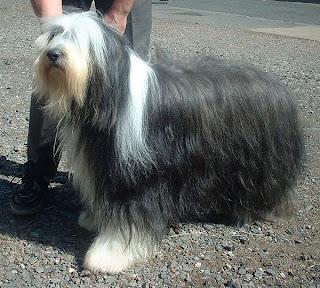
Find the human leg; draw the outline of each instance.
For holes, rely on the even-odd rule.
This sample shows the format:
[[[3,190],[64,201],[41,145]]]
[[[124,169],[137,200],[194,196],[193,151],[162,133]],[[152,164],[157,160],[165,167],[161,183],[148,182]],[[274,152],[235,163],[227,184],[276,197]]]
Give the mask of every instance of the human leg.
[[[56,174],[57,168],[60,158],[60,154],[57,150],[58,140],[56,136],[56,127],[57,123],[43,114],[44,103],[34,99],[38,98],[32,95],[31,99],[27,149],[27,157],[28,161],[24,164],[24,173],[21,185],[13,193],[10,204],[11,212],[17,215],[26,215],[38,213],[41,209],[43,205],[43,194],[48,188],[50,180],[54,178]],[[78,12],[89,9],[91,5],[92,0],[63,0],[63,10],[68,13],[74,12]]]
[[[139,56],[145,60],[148,60],[149,56],[150,37],[152,25],[152,0],[136,0],[128,16],[127,21],[127,26],[124,34],[127,37],[131,44],[132,48]],[[112,1],[98,0],[95,3],[97,11],[103,14],[107,12],[110,8],[112,4]]]

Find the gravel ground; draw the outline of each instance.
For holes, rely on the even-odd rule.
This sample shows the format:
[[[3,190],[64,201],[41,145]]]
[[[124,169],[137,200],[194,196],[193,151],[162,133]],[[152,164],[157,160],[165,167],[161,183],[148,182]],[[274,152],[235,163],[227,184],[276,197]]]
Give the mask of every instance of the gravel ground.
[[[236,227],[213,223],[184,223],[171,229],[167,238],[162,241],[159,252],[149,261],[117,275],[111,276],[99,273],[95,274],[82,269],[81,264],[86,250],[94,235],[77,227],[77,218],[80,208],[77,194],[67,180],[66,163],[62,161],[58,175],[47,198],[45,210],[40,214],[29,218],[14,217],[9,210],[9,198],[20,181],[22,164],[26,161],[26,145],[32,73],[32,63],[35,57],[34,40],[39,32],[37,21],[27,1],[2,1],[0,9],[0,116],[0,287],[226,287],[320,287],[319,199],[320,113],[320,44],[316,42],[211,26],[154,19],[153,44],[165,49],[174,56],[187,58],[193,55],[207,54],[257,65],[281,79],[293,93],[297,103],[304,129],[307,148],[307,161],[306,168],[297,185],[297,210],[291,219],[277,223],[256,223],[242,227]]]

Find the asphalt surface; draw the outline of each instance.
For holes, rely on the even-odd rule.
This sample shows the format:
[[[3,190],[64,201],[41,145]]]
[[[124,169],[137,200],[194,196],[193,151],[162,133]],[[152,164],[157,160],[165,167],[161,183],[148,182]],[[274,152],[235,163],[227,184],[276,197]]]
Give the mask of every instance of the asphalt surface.
[[[201,0],[197,1],[187,0],[169,0],[168,2],[169,6],[176,7],[224,13],[232,15],[239,15],[259,19],[263,19],[291,23],[300,23],[314,25],[320,25],[320,4],[282,1],[266,0],[226,0],[222,1],[216,0]]]
[[[165,19],[173,19],[188,22],[205,24],[250,30],[251,31],[275,34],[320,41],[320,5],[312,3],[291,2],[267,0],[229,0],[225,1],[209,0],[191,1],[193,0],[169,0],[167,5],[154,5],[154,16]]]

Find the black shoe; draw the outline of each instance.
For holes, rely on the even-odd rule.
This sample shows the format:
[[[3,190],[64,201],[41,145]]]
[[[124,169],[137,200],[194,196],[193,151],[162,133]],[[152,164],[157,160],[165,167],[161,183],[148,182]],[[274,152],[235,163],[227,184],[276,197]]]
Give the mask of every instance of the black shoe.
[[[25,164],[24,175],[22,178],[22,184],[18,188],[13,194],[11,200],[10,206],[11,208],[11,212],[16,215],[31,215],[40,212],[43,207],[43,197],[48,188],[49,182],[48,177],[42,176],[35,172],[36,171],[35,166],[30,160]]]

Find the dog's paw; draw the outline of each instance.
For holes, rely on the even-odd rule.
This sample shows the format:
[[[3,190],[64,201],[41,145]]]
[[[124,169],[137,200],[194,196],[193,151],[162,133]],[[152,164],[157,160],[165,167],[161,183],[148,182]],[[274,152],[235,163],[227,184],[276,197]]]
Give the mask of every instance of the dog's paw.
[[[78,219],[78,225],[83,228],[91,232],[97,232],[98,230],[98,225],[95,220],[94,215],[86,210],[85,210],[81,212]]]
[[[99,245],[101,246],[93,245],[96,247],[92,247],[88,251],[85,257],[83,266],[86,269],[96,272],[101,272],[111,274],[116,274],[121,272],[127,269],[134,264],[135,260],[129,256],[127,252],[119,251],[116,249],[111,249],[111,247],[105,247],[109,245]]]
[[[84,261],[84,268],[96,272],[102,272],[110,274],[117,274],[127,269],[136,263],[146,259],[156,250],[156,246],[154,242],[150,240],[150,236],[143,239],[138,239],[134,234],[129,242],[125,241],[122,232],[119,232],[112,230],[101,232],[96,238],[86,254]]]

